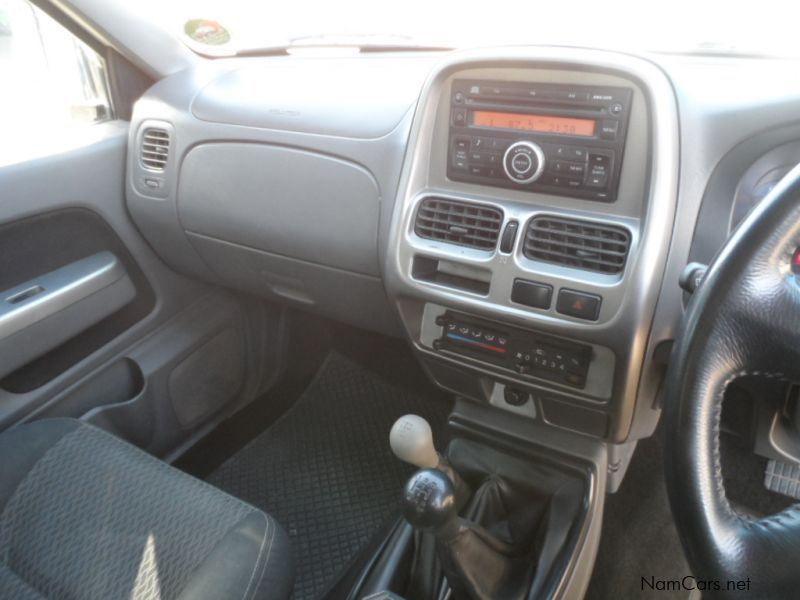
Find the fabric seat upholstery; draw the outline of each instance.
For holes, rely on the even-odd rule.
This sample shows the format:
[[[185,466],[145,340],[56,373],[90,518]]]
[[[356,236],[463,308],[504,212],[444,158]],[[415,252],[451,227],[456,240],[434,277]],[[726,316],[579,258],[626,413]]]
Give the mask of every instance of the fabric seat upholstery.
[[[0,435],[0,598],[41,599],[90,599],[131,598],[146,600],[181,598],[205,599],[288,598],[293,582],[293,562],[287,536],[279,524],[266,514],[225,493],[170,466],[106,432],[74,419],[53,419],[19,426]]]

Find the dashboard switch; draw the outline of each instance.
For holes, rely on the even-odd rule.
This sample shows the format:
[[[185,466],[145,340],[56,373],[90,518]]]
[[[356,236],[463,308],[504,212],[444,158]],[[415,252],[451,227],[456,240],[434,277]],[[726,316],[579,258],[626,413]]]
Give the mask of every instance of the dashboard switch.
[[[522,279],[516,279],[513,285],[511,299],[513,302],[540,309],[549,309],[551,302],[553,289],[550,285],[529,281]]]
[[[599,316],[599,312],[602,299],[600,296],[562,288],[559,292],[556,308],[557,312],[566,315],[582,319],[595,321]]]
[[[512,252],[519,224],[517,220],[512,220],[506,225],[501,238],[500,247],[500,251],[507,254]]]
[[[701,283],[708,269],[709,266],[701,263],[693,262],[687,265],[682,271],[679,277],[679,286],[685,291],[690,294],[694,293]]]

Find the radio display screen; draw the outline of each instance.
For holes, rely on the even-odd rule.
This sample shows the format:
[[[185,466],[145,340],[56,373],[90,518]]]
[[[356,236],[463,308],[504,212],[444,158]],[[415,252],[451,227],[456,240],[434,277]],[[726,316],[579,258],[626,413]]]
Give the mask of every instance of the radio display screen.
[[[596,124],[595,120],[553,116],[489,111],[473,111],[473,126],[497,129],[507,129],[589,137],[594,136]]]

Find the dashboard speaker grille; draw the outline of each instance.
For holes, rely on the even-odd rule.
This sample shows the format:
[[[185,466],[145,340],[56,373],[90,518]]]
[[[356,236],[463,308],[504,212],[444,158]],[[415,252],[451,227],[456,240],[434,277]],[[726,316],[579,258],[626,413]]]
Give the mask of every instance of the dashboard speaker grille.
[[[423,199],[418,210],[415,223],[415,233],[421,237],[484,250],[493,250],[497,244],[503,219],[503,212],[491,206],[479,204],[467,203],[432,197]]]
[[[166,130],[152,127],[146,129],[143,133],[140,152],[141,162],[147,168],[158,171],[163,171],[166,165],[169,153],[170,138],[169,134]]]
[[[617,274],[623,271],[630,244],[630,232],[624,228],[605,224],[548,216],[534,218],[529,224],[526,234],[523,253],[527,258],[607,274]]]

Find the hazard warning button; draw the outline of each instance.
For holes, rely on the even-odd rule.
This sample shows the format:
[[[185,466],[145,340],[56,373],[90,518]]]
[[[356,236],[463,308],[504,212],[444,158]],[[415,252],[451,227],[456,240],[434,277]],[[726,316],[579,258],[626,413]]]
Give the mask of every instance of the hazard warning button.
[[[562,288],[559,292],[556,307],[557,312],[563,314],[583,319],[594,321],[598,319],[602,298],[599,296]]]

